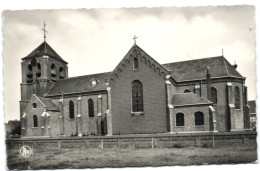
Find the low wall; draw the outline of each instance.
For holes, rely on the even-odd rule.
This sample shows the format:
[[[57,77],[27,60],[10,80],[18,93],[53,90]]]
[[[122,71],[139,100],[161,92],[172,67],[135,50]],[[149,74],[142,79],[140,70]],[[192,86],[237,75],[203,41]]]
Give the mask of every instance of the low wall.
[[[196,146],[197,147],[220,147],[225,146],[248,145],[256,145],[256,132],[226,132],[224,133],[204,133],[182,134],[160,134],[138,135],[132,135],[110,136],[95,136],[73,137],[66,137],[52,138],[48,137],[32,138],[14,138],[6,140],[6,147],[11,148],[20,147],[24,145],[27,145],[35,147],[50,148],[102,148],[100,149],[109,148],[179,148]]]

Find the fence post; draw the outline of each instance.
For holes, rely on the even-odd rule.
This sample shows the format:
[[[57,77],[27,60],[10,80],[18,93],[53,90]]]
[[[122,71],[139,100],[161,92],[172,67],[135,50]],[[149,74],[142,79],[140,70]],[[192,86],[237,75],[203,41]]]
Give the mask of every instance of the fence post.
[[[119,137],[117,141],[118,146],[118,150],[120,147],[120,142]]]
[[[212,137],[212,146],[214,149],[215,145],[214,134]]]
[[[151,139],[152,149],[154,148],[154,138]]]
[[[33,141],[33,146],[37,146],[37,142],[35,141]]]
[[[62,141],[58,140],[58,147],[60,150],[61,146],[61,142]]]
[[[103,139],[101,139],[101,149],[103,149]]]

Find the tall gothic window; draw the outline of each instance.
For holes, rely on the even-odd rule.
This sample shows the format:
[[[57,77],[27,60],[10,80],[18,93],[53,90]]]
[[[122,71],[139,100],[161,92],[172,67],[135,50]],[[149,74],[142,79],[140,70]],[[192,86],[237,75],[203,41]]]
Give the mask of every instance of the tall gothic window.
[[[94,103],[92,99],[90,99],[89,98],[88,103],[89,117],[94,117]]]
[[[204,116],[202,112],[196,112],[195,115],[195,125],[204,125]]]
[[[142,112],[143,110],[143,91],[141,82],[137,80],[136,80],[132,82],[132,112]]]
[[[240,109],[240,91],[238,87],[236,85],[234,94],[235,98],[235,109]]]
[[[216,88],[212,87],[211,88],[211,102],[212,100],[213,104],[217,104],[217,92]]]
[[[134,58],[134,64],[133,68],[136,69],[138,69],[138,58]]]
[[[180,113],[176,114],[176,126],[184,126],[184,114],[183,113]]]
[[[33,127],[38,127],[38,119],[36,115],[34,115],[33,118]]]
[[[75,102],[71,101],[69,103],[69,111],[70,117],[71,119],[75,118],[74,113],[74,103]]]

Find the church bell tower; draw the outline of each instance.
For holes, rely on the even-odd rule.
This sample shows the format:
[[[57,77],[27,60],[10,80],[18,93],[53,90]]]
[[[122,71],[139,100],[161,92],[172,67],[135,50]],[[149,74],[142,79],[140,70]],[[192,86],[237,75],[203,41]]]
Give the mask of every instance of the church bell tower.
[[[46,24],[44,22],[44,28],[42,29],[44,32],[44,42],[34,50],[30,54],[23,58],[21,63],[22,73],[22,83],[20,84],[21,88],[20,114],[21,117],[24,109],[31,98],[32,94],[36,94],[38,96],[43,97],[49,90],[58,80],[63,79],[68,77],[68,71],[67,62],[62,59],[52,48],[46,41],[46,34],[47,32],[45,28]]]

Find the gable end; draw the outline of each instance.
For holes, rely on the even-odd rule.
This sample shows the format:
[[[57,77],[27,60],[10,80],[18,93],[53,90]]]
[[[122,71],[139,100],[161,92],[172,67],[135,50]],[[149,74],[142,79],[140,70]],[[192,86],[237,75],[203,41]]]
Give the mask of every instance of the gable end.
[[[147,66],[153,71],[157,73],[159,76],[163,76],[164,77],[169,74],[172,73],[164,67],[151,57],[137,45],[134,45],[128,52],[125,56],[115,68],[112,72],[110,76],[110,81],[113,81],[113,83],[118,76],[119,78],[119,74],[126,68],[126,65],[130,64],[130,60],[132,60],[135,58],[136,58],[141,62],[142,62]]]

